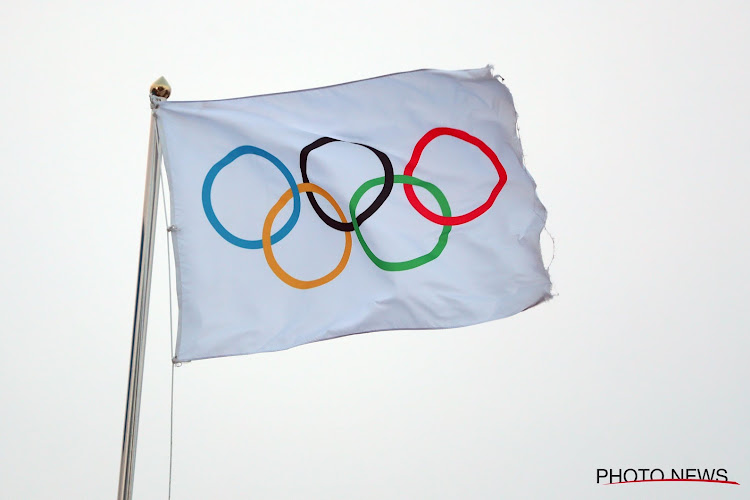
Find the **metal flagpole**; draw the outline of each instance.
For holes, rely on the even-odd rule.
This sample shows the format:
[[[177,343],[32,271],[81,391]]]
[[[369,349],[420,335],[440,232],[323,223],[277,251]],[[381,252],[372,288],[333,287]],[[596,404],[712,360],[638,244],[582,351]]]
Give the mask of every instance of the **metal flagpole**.
[[[149,304],[155,228],[160,177],[159,172],[160,154],[156,126],[156,117],[152,114],[150,130],[147,171],[144,198],[140,254],[138,274],[129,377],[118,493],[118,500],[131,500],[132,496],[138,426]],[[172,89],[162,76],[150,86],[152,109],[158,106],[159,101],[167,99]]]

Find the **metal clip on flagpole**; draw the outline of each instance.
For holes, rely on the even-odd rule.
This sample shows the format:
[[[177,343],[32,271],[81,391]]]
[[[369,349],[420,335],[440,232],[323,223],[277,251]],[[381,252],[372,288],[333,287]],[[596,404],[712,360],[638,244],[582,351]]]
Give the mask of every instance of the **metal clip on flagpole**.
[[[132,500],[137,437],[146,339],[154,242],[154,233],[157,213],[158,193],[160,179],[159,168],[161,154],[158,139],[155,114],[152,112],[148,153],[147,171],[144,198],[140,252],[131,354],[130,369],[126,405],[126,409],[118,493],[118,500]],[[165,78],[161,77],[150,86],[150,97],[152,110],[156,109],[161,101],[166,100],[171,92],[171,88]]]

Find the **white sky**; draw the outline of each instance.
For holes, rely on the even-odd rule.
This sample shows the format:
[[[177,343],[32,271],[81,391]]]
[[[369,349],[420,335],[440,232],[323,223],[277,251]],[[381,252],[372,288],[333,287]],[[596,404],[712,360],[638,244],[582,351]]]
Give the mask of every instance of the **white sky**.
[[[460,69],[493,64],[514,95],[528,167],[537,182],[557,246],[552,276],[558,298],[510,319],[459,330],[368,334],[309,345],[282,352],[191,363],[176,370],[174,498],[333,499],[659,498],[747,498],[750,485],[750,341],[746,300],[750,280],[747,212],[750,177],[749,21],[748,2],[536,2],[339,2],[152,2],[21,2],[4,7],[0,64],[3,71],[0,205],[4,218],[0,251],[0,497],[14,499],[116,497],[134,300],[149,116],[147,86],[163,73],[172,84],[174,99],[209,99],[305,88],[417,68]],[[135,490],[137,499],[166,498],[169,434],[169,314],[163,217],[160,213]],[[742,486],[678,483],[596,486],[596,468],[723,468]]]

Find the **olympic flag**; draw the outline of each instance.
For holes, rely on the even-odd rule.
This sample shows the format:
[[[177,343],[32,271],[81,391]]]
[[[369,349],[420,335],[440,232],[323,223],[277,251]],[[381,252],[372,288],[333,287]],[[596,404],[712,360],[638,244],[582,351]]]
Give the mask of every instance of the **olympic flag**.
[[[458,71],[420,70],[309,90],[225,100],[159,103],[155,113],[170,189],[179,314],[176,361],[280,350],[311,342],[378,330],[451,328],[492,320],[518,313],[550,297],[550,280],[541,258],[539,237],[547,215],[535,192],[536,185],[523,164],[512,96],[487,68]]]

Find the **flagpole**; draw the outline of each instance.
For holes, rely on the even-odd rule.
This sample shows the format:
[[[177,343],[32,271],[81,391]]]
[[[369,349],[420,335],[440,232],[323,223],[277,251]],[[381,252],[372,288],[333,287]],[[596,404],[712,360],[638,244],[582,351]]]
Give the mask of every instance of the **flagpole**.
[[[158,141],[155,116],[152,112],[150,128],[147,168],[144,198],[140,251],[129,377],[118,492],[118,500],[131,500],[132,498],[138,426],[145,351],[153,255],[155,225],[156,221],[160,175],[159,165],[161,153]],[[155,110],[160,101],[167,99],[172,89],[162,76],[150,86],[151,108]]]

